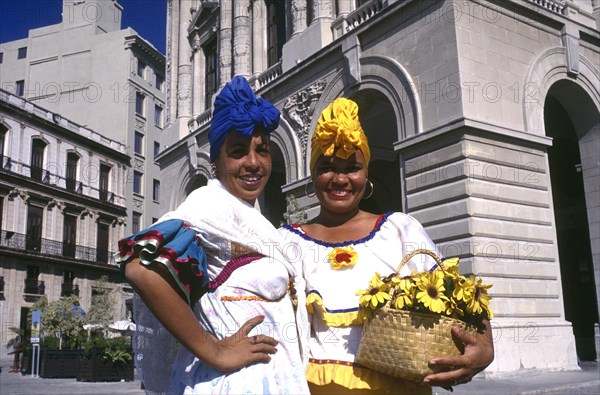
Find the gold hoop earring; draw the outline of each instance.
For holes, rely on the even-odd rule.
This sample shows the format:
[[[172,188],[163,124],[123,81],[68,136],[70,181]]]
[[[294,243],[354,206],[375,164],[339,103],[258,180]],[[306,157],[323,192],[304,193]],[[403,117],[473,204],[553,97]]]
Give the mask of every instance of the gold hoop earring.
[[[367,197],[362,196],[364,200],[369,199],[372,195],[374,191],[374,187],[373,183],[369,180],[367,178],[366,183],[370,184],[371,188],[371,190]],[[365,188],[366,190],[366,187]]]
[[[305,184],[304,192],[305,190],[305,196],[311,198],[315,196],[316,196],[316,192],[315,192],[311,195],[309,195],[308,190],[308,186],[311,182],[310,181]]]
[[[216,178],[217,176],[217,167],[215,162],[212,162],[211,165],[211,176],[212,178]]]

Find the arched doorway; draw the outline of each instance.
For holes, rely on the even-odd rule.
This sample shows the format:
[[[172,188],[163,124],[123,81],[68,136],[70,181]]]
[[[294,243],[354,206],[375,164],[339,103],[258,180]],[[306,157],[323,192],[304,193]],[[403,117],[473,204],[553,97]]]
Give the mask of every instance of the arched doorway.
[[[593,168],[597,169],[598,147],[590,149],[589,144],[598,146],[598,110],[584,90],[572,82],[563,80],[556,83],[549,90],[544,105],[544,119],[546,134],[553,139],[552,147],[547,150],[552,191],[565,313],[565,318],[572,323],[576,342],[577,355],[580,360],[596,360],[594,334],[594,324],[598,322],[598,311],[591,240],[588,213],[598,204],[585,199],[592,184],[598,185],[598,176],[593,176],[590,172]],[[592,160],[594,149],[596,160]],[[595,183],[588,178],[596,178]]]
[[[193,176],[187,185],[185,189],[185,191],[186,197],[190,195],[190,193],[199,188],[203,186],[206,186],[208,181],[206,177],[205,176],[201,174],[196,174],[198,175]]]
[[[401,184],[399,160],[393,149],[393,144],[397,139],[397,122],[392,105],[384,94],[374,89],[364,89],[349,97],[359,105],[359,119],[368,139],[371,152],[371,158],[368,178],[373,183],[374,191],[372,197],[362,201],[360,208],[366,211],[379,214],[389,211],[402,211]]]
[[[282,224],[284,219],[283,215],[286,211],[286,202],[285,197],[282,191],[282,187],[286,182],[286,165],[282,151],[272,140],[270,144],[272,161],[272,166],[271,175],[263,193],[263,197],[261,206],[263,214],[276,228]]]

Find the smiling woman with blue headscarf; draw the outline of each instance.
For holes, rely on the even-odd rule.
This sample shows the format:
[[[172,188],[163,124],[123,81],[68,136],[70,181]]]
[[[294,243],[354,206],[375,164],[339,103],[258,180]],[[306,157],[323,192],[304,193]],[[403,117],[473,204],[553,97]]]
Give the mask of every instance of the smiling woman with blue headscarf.
[[[279,112],[272,104],[255,96],[244,77],[235,77],[217,96],[209,136],[211,158],[214,176],[207,185],[192,192],[181,206],[165,215],[153,226],[120,242],[117,258],[126,277],[141,299],[134,306],[138,335],[134,338],[137,362],[145,388],[150,392],[220,394],[308,393],[300,350],[302,346],[296,325],[295,313],[300,323],[307,323],[302,291],[298,293],[300,308],[295,312],[288,294],[290,278],[298,290],[305,290],[299,271],[285,258],[281,236],[254,206],[270,175],[271,161],[268,136],[278,126]],[[165,332],[164,327],[182,344],[173,363],[168,360],[173,344],[160,334]]]

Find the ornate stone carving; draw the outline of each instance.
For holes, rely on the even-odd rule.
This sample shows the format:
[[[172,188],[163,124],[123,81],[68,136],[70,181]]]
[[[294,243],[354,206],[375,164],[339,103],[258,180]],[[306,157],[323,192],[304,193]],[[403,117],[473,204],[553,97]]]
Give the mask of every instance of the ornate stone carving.
[[[314,107],[326,87],[326,80],[319,80],[308,87],[288,97],[283,106],[284,115],[292,127],[301,144],[303,157],[306,155],[306,147],[309,133],[310,123],[314,111]]]
[[[136,125],[135,124],[136,129],[143,131],[145,131],[146,126],[146,122],[140,119],[137,119],[136,117],[135,121]]]
[[[86,208],[81,212],[79,216],[81,220],[85,219],[86,216],[88,216],[94,219],[98,217],[98,213],[96,210],[92,210],[88,208]]]
[[[17,188],[12,189],[7,195],[7,198],[11,201],[12,201],[17,197],[21,198],[25,203],[29,200],[30,196],[28,192],[21,190]]]
[[[138,199],[133,199],[133,206],[136,208],[141,208],[139,209],[143,208],[143,201]]]
[[[125,226],[126,224],[126,218],[122,217],[118,217],[114,219],[111,224],[112,227],[119,226]]]
[[[138,159],[135,159],[133,164],[135,169],[138,170],[144,170],[144,162]]]
[[[54,199],[50,201],[49,201],[45,208],[48,210],[52,210],[52,208],[57,207],[60,212],[62,213],[66,207],[66,206],[65,202]]]

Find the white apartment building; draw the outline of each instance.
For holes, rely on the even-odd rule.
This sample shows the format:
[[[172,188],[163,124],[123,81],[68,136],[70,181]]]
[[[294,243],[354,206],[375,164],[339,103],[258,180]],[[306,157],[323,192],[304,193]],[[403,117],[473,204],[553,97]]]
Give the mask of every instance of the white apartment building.
[[[44,294],[50,302],[72,294],[79,295],[81,306],[85,311],[89,309],[96,281],[103,275],[108,275],[116,302],[114,315],[117,320],[127,316],[127,300],[132,298],[132,289],[124,283],[112,257],[117,241],[125,236],[126,205],[124,180],[129,171],[129,157],[124,144],[107,138],[90,129],[10,93],[0,89],[0,345],[15,335],[9,331],[10,326],[30,330],[26,316],[32,304]],[[6,355],[9,349],[1,346],[0,355]]]
[[[273,174],[261,203],[265,214],[276,225],[282,220],[288,196],[312,217],[316,201],[304,195],[309,175],[310,138],[320,111],[336,97],[350,97],[359,103],[361,120],[373,150],[368,177],[375,185],[373,198],[366,200],[364,208],[378,213],[398,209],[419,219],[445,256],[460,256],[462,273],[476,273],[492,284],[496,359],[484,374],[497,375],[528,369],[577,369],[577,359],[595,359],[600,352],[598,309],[600,296],[600,38],[598,20],[600,0],[356,0],[168,0],[166,96],[166,150],[158,156],[165,192],[162,211],[174,208],[210,177],[208,137],[213,94],[236,74],[247,76],[259,95],[275,103],[283,114],[279,128],[272,134]]]
[[[106,137],[124,144],[131,159],[131,168],[124,179],[127,210],[127,234],[150,225],[158,215],[160,195],[159,169],[154,160],[161,147],[164,118],[164,81],[165,57],[131,28],[121,29],[122,6],[114,0],[91,0],[81,1],[63,0],[62,23],[30,30],[27,38],[0,44],[0,88],[31,101],[37,105],[96,131]]]

